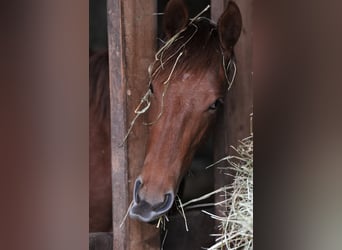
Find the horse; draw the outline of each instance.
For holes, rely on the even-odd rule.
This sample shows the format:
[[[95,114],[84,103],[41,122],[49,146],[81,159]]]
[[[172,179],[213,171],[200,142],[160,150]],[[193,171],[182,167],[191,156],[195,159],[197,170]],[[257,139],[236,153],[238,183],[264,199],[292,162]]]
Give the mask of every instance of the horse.
[[[188,169],[194,154],[202,140],[215,122],[218,111],[223,104],[223,100],[228,88],[227,83],[227,68],[233,56],[233,48],[240,36],[242,24],[240,11],[234,2],[230,2],[221,16],[217,25],[208,19],[199,17],[189,20],[187,10],[183,2],[179,0],[171,0],[166,7],[163,23],[164,32],[168,41],[156,55],[157,60],[151,65],[149,90],[150,104],[148,115],[151,121],[149,125],[149,135],[146,155],[140,176],[136,179],[133,194],[133,202],[129,212],[131,218],[140,220],[144,222],[151,222],[166,213],[171,208],[181,180]],[[98,53],[91,53],[89,66],[90,74],[90,99],[89,106],[90,152],[89,232],[107,232],[112,230],[112,196],[110,158],[110,131],[109,78],[108,51]]]
[[[109,232],[112,228],[112,194],[110,158],[111,151],[110,134],[110,113],[109,80],[108,51],[101,51],[99,52],[90,53],[89,74],[89,232]]]
[[[133,193],[133,200],[129,212],[130,217],[145,222],[152,222],[168,212],[173,205],[181,180],[188,170],[195,152],[203,139],[215,122],[219,110],[223,105],[224,97],[231,84],[227,76],[234,57],[233,49],[240,36],[242,25],[242,18],[238,6],[231,0],[216,24],[204,17],[188,18],[188,11],[182,0],[170,0],[166,7],[163,18],[163,28],[167,40],[163,47],[157,53],[154,61],[149,68],[150,81],[149,89],[144,98],[148,108],[149,132],[145,157],[140,175],[136,178]]]

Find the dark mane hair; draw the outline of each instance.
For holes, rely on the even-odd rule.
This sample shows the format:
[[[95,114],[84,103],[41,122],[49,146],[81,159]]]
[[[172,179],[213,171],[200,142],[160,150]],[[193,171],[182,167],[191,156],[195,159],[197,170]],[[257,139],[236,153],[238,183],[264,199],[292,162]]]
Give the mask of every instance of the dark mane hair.
[[[171,77],[176,77],[187,71],[191,71],[197,74],[201,74],[205,68],[206,69],[219,70],[218,62],[222,62],[222,53],[219,40],[218,32],[215,24],[209,19],[200,17],[195,20],[190,22],[183,31],[179,33],[175,39],[171,38],[172,42],[170,41],[166,48],[162,49],[157,55],[159,59],[154,61],[152,68],[152,79],[157,79],[160,81],[166,80],[170,75],[170,71],[177,62],[177,64]],[[181,52],[183,53],[176,62],[177,58]]]
[[[109,106],[110,102],[109,89],[109,74],[108,55],[108,51],[100,51],[102,52],[97,52],[90,55],[89,72],[90,81],[89,92],[89,101],[90,99],[89,106],[90,110],[95,117],[101,120],[105,119],[109,119]]]

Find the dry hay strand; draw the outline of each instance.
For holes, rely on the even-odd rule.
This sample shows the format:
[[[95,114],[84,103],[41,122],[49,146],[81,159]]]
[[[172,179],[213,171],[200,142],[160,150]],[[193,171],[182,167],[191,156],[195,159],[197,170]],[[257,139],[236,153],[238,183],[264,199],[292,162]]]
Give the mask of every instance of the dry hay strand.
[[[124,224],[128,216],[129,212],[133,205],[133,199],[128,207],[126,212],[119,226],[119,228],[123,228],[122,227]]]

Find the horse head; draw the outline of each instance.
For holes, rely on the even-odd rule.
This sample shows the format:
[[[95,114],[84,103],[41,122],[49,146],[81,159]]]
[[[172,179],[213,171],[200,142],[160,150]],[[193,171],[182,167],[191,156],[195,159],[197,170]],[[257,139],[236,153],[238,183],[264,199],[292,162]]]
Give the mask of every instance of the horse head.
[[[233,1],[229,3],[218,21],[217,25],[207,18],[197,17],[189,20],[187,9],[182,0],[171,0],[166,7],[163,22],[164,31],[168,40],[156,55],[156,59],[149,69],[150,75],[150,84],[149,97],[150,107],[148,111],[149,122],[149,135],[145,158],[140,176],[136,179],[133,194],[133,204],[130,210],[130,216],[145,222],[153,221],[165,213],[171,208],[178,190],[179,185],[190,165],[194,154],[204,136],[214,122],[219,108],[222,104],[228,88],[227,79],[227,67],[233,56],[233,47],[236,43],[240,35],[242,24],[241,15],[237,5]]]

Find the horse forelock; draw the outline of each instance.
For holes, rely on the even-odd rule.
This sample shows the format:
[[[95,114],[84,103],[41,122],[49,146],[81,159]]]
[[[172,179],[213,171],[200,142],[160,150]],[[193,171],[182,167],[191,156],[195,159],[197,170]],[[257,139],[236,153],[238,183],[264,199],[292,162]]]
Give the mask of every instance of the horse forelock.
[[[156,59],[152,65],[152,80],[162,81],[169,77],[171,72],[173,77],[179,77],[186,72],[191,72],[199,76],[207,70],[218,70],[218,66],[222,61],[222,54],[216,25],[208,19],[204,18],[198,18],[198,19],[188,24],[186,28],[174,37],[167,47],[161,49],[158,53],[157,51]],[[171,71],[174,66],[174,70],[172,73]]]

